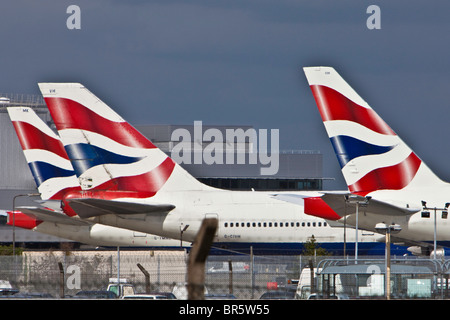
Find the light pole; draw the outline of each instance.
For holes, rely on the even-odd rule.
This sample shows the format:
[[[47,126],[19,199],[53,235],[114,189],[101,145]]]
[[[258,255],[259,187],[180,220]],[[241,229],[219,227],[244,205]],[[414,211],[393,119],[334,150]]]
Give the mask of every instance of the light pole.
[[[422,218],[429,218],[431,213],[427,210],[434,210],[434,239],[433,243],[434,251],[433,256],[435,260],[436,258],[437,244],[437,228],[436,213],[439,209],[442,213],[441,215],[442,219],[447,219],[448,215],[448,208],[450,204],[450,203],[445,203],[445,204],[444,208],[440,208],[434,207],[435,208],[430,208],[426,206],[426,201],[421,201],[423,209],[421,213]]]
[[[30,193],[26,194],[22,194],[16,195],[13,197],[13,202],[12,219],[13,219],[12,224],[13,227],[12,232],[12,236],[13,252],[13,256],[15,256],[15,212],[15,204],[16,198],[21,197],[26,197],[39,196],[42,194],[38,193]]]
[[[390,277],[391,273],[390,266],[390,246],[391,240],[390,238],[392,233],[397,233],[401,231],[400,225],[394,224],[388,225],[384,223],[378,223],[375,227],[376,231],[380,233],[385,234],[386,241],[385,256],[385,295],[387,300],[391,299],[390,298]]]
[[[366,207],[371,198],[370,196],[364,197],[363,197],[356,195],[345,195],[345,199],[346,203],[352,203],[356,204],[356,216],[355,237],[355,261],[357,261],[358,257],[358,247],[359,217],[359,207],[360,205],[364,207]]]
[[[13,201],[12,220],[13,218],[12,225],[13,227],[12,232],[12,236],[13,254],[14,274],[15,280],[17,280],[17,272],[16,263],[15,246],[16,248],[15,239],[15,204],[16,198],[21,197],[25,197],[40,196],[40,193],[30,193],[26,194],[22,194],[16,195],[13,197]]]

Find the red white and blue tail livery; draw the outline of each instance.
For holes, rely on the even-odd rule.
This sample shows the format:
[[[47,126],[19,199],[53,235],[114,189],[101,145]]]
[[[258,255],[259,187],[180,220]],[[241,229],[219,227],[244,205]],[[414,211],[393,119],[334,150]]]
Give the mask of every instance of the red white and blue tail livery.
[[[315,198],[320,194],[316,192],[296,192],[294,204],[283,200],[279,192],[234,191],[218,189],[202,184],[171,159],[109,107],[80,83],[40,83],[39,87],[83,189],[66,195],[63,200],[65,212],[76,212],[81,218],[98,223],[193,242],[206,216],[218,219],[219,225],[214,238],[213,246],[248,253],[250,249],[261,254],[299,254],[311,235],[320,241],[322,246],[339,250],[343,247],[342,231],[331,227],[325,220],[304,214],[304,198]],[[368,254],[380,245],[377,241],[380,235],[372,234],[365,237],[364,243]]]
[[[304,68],[311,89],[315,99],[325,127],[333,146],[350,192],[364,195],[377,190],[400,190],[406,188],[420,187],[441,182],[420,159],[364,100],[347,84],[333,68],[327,67]]]
[[[203,190],[208,188],[196,180],[132,126],[81,84],[77,83],[40,83],[39,86],[65,148],[84,191],[68,193],[64,199],[65,209],[69,214],[72,210],[87,217],[98,215],[100,209],[104,213],[133,213],[151,212],[166,213],[175,208],[172,204],[159,202],[153,198],[160,191]],[[114,206],[119,205],[119,201],[123,201],[123,206],[111,208],[109,200],[114,200]],[[145,201],[149,199],[153,200],[151,204]],[[144,200],[144,204],[135,199]]]
[[[87,188],[102,190],[124,190],[140,192],[142,197],[151,197],[164,186],[170,190],[191,189],[202,189],[203,185],[188,175],[184,170],[133,127],[87,89],[79,83],[59,84],[40,83],[39,86],[72,163],[81,183],[85,183]]]
[[[8,107],[7,110],[14,127],[24,154],[41,196],[41,203],[45,207],[20,207],[21,212],[16,211],[14,215],[15,226],[80,242],[100,246],[116,246],[156,248],[176,248],[180,247],[180,241],[147,234],[140,234],[137,238],[134,231],[89,222],[78,218],[74,212],[67,212],[70,217],[61,211],[61,202],[68,193],[81,191],[77,177],[59,136],[53,132],[41,118],[30,107]],[[12,212],[8,212],[10,225],[12,220]]]
[[[43,200],[61,200],[63,195],[67,192],[73,190],[80,190],[80,186],[70,160],[58,135],[54,133],[32,109],[27,107],[9,107],[7,110],[14,127],[25,156],[39,191]]]
[[[376,223],[399,224],[402,230],[397,237],[411,241],[429,241],[433,239],[433,221],[421,213],[424,206],[446,209],[450,200],[450,185],[435,175],[428,167],[385,122],[352,88],[332,67],[306,67],[304,71],[326,129],[342,170],[343,175],[353,199],[359,199],[360,202],[370,200],[364,210],[364,214],[359,217],[359,227],[374,230]],[[321,197],[330,207],[342,217],[350,212],[348,206],[354,206],[341,194],[328,193]],[[437,239],[443,245],[450,245],[450,224],[446,222],[447,214],[441,214],[437,222]],[[356,223],[354,214],[347,222]]]

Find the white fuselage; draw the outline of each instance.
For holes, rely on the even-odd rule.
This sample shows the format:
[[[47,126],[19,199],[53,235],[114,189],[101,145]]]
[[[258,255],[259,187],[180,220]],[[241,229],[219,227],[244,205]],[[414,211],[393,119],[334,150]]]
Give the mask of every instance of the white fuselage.
[[[395,235],[401,238],[416,241],[420,241],[433,242],[436,234],[436,240],[442,244],[446,242],[450,242],[450,222],[444,214],[444,218],[442,212],[447,202],[450,202],[450,185],[446,183],[442,183],[442,185],[430,187],[395,191],[389,190],[376,191],[369,194],[372,198],[396,205],[404,208],[417,209],[416,212],[410,215],[387,215],[371,214],[370,211],[359,210],[359,216],[358,223],[359,227],[368,230],[375,230],[376,223],[397,224],[401,226],[401,231]],[[422,217],[422,201],[426,201],[427,210],[430,214],[429,217]],[[355,215],[349,215],[346,222],[355,226],[356,222]]]
[[[168,194],[161,193],[150,199],[145,199],[141,202],[171,203],[177,207],[165,215],[139,214],[134,216],[126,215],[104,215],[93,218],[95,222],[108,225],[185,241],[194,241],[202,222],[205,217],[214,217],[218,219],[218,227],[214,240],[214,246],[233,249],[240,246],[264,246],[275,251],[291,250],[295,247],[300,247],[313,237],[320,246],[324,245],[343,246],[344,242],[354,243],[356,239],[356,232],[347,230],[345,234],[343,228],[333,227],[325,220],[305,214],[303,205],[289,203],[273,198],[272,193],[264,192],[240,191],[230,191],[215,189],[207,191],[181,191]],[[358,236],[358,242],[380,246],[384,237],[376,233],[360,230]]]
[[[177,249],[190,247],[190,243],[178,240],[140,232],[98,224],[79,226],[64,224],[57,224],[44,221],[31,230],[41,233],[55,236],[77,242],[93,246],[114,247],[130,247],[139,248],[162,249]]]

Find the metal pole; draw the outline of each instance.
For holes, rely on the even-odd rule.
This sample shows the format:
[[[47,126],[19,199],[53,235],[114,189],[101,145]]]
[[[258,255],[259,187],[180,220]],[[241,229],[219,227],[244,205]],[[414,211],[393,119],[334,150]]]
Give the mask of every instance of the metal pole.
[[[437,243],[437,212],[438,210],[442,211],[442,219],[447,219],[448,211],[447,212],[449,205],[450,207],[450,203],[446,203],[444,207],[443,208],[439,208],[435,207],[434,208],[430,208],[426,206],[426,201],[422,200],[422,202],[423,210],[429,210],[434,210],[434,251],[433,258],[436,259]],[[428,211],[427,211],[428,217],[430,212]],[[423,211],[422,215],[426,212],[424,211]]]
[[[359,202],[356,202],[356,222],[355,245],[355,261],[357,261],[358,257],[358,225],[359,207]]]
[[[314,275],[314,267],[313,260],[311,259],[309,260],[310,274],[310,283],[311,293],[316,293],[316,289]]]
[[[343,254],[345,258],[347,258],[346,255],[346,225],[347,209],[346,211],[347,206],[347,202],[345,202],[345,207],[344,224],[344,243]]]
[[[118,245],[117,250],[117,292],[120,297],[122,294],[120,286],[120,248]]]
[[[16,268],[16,256],[15,251],[16,246],[15,233],[15,204],[16,198],[21,197],[27,196],[28,197],[36,196],[40,196],[40,193],[29,193],[27,194],[23,194],[15,195],[13,198],[13,208],[12,215],[13,221],[12,238],[13,254],[14,268],[15,276],[17,279]]]
[[[390,299],[391,287],[391,253],[390,249],[391,237],[391,233],[397,233],[401,231],[400,225],[396,224],[388,225],[384,223],[378,223],[375,227],[376,232],[385,233],[385,269],[385,296],[388,301]]]
[[[27,196],[29,194],[18,194],[20,195],[15,195],[13,198],[13,209],[12,214],[13,222],[12,220],[13,225],[12,234],[12,239],[13,253],[13,257],[15,257],[15,250],[16,246],[15,235],[15,206],[16,198],[21,197]]]
[[[253,246],[250,246],[250,262],[251,280],[251,297],[253,300],[254,296],[254,259],[253,250]]]
[[[232,260],[230,259],[228,260],[229,276],[229,293],[230,295],[233,294],[233,275]]]
[[[391,273],[390,266],[390,235],[391,231],[389,226],[386,230],[386,287],[385,285],[386,291],[386,299],[389,300],[390,300],[390,277]]]
[[[19,196],[14,196],[13,201],[13,210],[12,214],[13,222],[12,220],[13,226],[12,233],[12,237],[13,255],[13,259],[16,259],[14,258],[15,256],[15,199]]]
[[[63,264],[60,262],[58,262],[58,264],[60,272],[60,298],[64,299],[63,298],[65,297],[65,293],[64,272]]]
[[[434,211],[434,255],[433,255],[435,260],[436,258],[437,242],[437,233],[436,216],[436,212],[437,208],[435,206]]]

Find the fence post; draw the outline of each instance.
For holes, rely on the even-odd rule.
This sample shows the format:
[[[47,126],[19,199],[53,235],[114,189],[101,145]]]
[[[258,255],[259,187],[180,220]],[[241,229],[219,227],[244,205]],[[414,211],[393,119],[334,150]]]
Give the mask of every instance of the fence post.
[[[215,218],[205,218],[202,223],[200,230],[197,234],[189,254],[188,265],[188,282],[187,286],[188,292],[188,300],[200,300],[204,299],[205,264],[218,224],[218,220]]]
[[[232,263],[231,258],[229,261],[228,259],[229,275],[229,293],[230,295],[233,294],[233,274]]]
[[[255,281],[254,265],[254,261],[253,246],[250,246],[250,263],[251,281],[251,299],[254,299]]]
[[[314,275],[314,267],[312,259],[309,259],[310,275],[310,281],[311,293],[315,293],[316,291]]]
[[[150,276],[147,270],[139,263],[137,263],[137,265],[141,271],[144,275],[145,277],[146,293],[149,294],[150,292]]]
[[[58,262],[58,264],[60,272],[60,297],[63,299],[65,295],[65,290],[64,275],[64,271],[63,264],[60,262]]]

